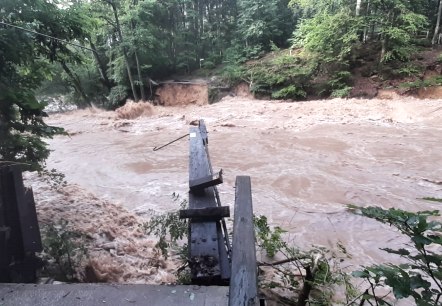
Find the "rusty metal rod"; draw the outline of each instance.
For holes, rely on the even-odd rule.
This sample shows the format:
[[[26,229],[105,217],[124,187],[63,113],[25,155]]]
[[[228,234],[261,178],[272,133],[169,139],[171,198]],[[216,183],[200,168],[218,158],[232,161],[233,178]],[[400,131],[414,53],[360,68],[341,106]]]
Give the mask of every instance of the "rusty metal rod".
[[[188,133],[184,135],[164,145],[159,147],[155,146],[153,149],[153,151],[157,151],[171,144],[188,136],[189,136],[189,133]]]

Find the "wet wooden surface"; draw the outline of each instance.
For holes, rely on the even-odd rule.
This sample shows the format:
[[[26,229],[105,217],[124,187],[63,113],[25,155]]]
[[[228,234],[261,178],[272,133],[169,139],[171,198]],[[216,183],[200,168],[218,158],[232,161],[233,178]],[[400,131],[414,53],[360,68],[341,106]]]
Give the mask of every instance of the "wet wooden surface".
[[[192,279],[193,283],[202,284],[217,284],[222,283],[228,280],[230,276],[230,266],[227,259],[227,251],[224,245],[220,227],[218,226],[217,222],[190,222],[189,244],[190,248],[190,265],[192,272]],[[207,143],[207,134],[204,128],[202,134],[200,128],[196,127],[190,128],[189,169],[189,182],[211,175],[209,161],[205,147]],[[213,187],[209,187],[202,190],[192,191],[189,192],[189,209],[218,208]]]
[[[87,305],[120,306],[124,305],[133,306],[143,305],[156,306],[172,305],[189,306],[225,306],[228,302],[228,287],[213,286],[209,287],[197,286],[181,286],[147,285],[97,284],[71,284],[47,285],[15,284],[0,284],[0,305],[9,305],[58,306]]]
[[[257,305],[258,300],[257,283],[257,266],[256,261],[255,238],[253,219],[253,212],[251,190],[251,181],[249,176],[237,176],[236,181],[235,206],[234,217],[232,252],[232,273],[230,282],[229,305],[231,306],[244,305],[248,306]]]
[[[209,207],[205,208],[193,209],[180,210],[179,215],[181,219],[189,218],[194,222],[202,222],[210,220],[211,221],[217,221],[221,219],[221,218],[230,217],[230,210],[229,206],[221,206],[217,207]]]

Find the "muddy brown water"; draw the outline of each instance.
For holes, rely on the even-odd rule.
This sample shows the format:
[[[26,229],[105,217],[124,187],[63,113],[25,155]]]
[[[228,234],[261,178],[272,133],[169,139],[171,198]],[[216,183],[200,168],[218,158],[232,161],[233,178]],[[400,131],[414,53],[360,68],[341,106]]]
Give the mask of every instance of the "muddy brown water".
[[[351,257],[350,264],[372,264],[392,259],[378,248],[400,246],[408,241],[392,229],[375,221],[355,215],[347,211],[347,204],[363,206],[376,205],[385,208],[396,207],[412,211],[441,209],[441,203],[422,200],[423,197],[442,197],[442,100],[369,100],[341,99],[295,103],[253,100],[229,97],[214,105],[167,108],[157,107],[153,116],[127,120],[117,119],[114,113],[94,109],[51,115],[48,122],[65,128],[72,136],[58,136],[49,142],[52,153],[47,164],[65,173],[68,181],[79,185],[99,197],[123,206],[144,217],[150,209],[161,212],[178,208],[178,203],[172,200],[172,194],[177,193],[186,198],[188,182],[188,140],[184,139],[156,152],[151,149],[187,133],[191,120],[205,119],[209,133],[209,147],[214,170],[223,168],[225,181],[220,189],[222,205],[230,205],[233,212],[235,175],[248,175],[252,177],[254,213],[267,215],[271,224],[280,226],[289,232],[287,238],[301,247],[307,248],[312,244],[335,248],[337,243],[343,243]]]

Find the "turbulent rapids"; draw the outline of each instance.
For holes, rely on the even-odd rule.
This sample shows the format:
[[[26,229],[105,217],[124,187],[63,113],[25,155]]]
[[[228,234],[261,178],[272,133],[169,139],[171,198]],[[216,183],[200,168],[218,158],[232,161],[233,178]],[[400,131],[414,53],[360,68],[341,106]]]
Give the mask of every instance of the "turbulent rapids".
[[[440,100],[397,99],[393,100],[372,100],[340,99],[292,103],[227,97],[218,103],[204,106],[156,107],[141,111],[138,118],[95,109],[78,110],[49,116],[48,124],[64,127],[70,136],[58,136],[49,141],[52,153],[48,161],[49,168],[55,168],[66,175],[68,185],[59,192],[52,191],[34,176],[28,175],[28,183],[34,188],[39,216],[42,220],[66,219],[76,229],[88,235],[92,250],[88,264],[100,280],[119,282],[163,283],[174,282],[173,272],[177,267],[174,260],[165,261],[154,247],[156,237],[145,237],[139,226],[152,211],[161,212],[178,208],[172,197],[173,192],[187,198],[188,166],[188,143],[185,138],[155,153],[152,149],[187,133],[190,122],[203,118],[209,127],[211,154],[215,167],[224,169],[224,183],[220,188],[223,204],[233,206],[235,175],[247,174],[252,177],[254,209],[256,214],[265,214],[273,224],[288,230],[287,239],[303,248],[320,245],[333,249],[338,243],[344,246],[351,257],[347,265],[381,263],[392,259],[380,247],[395,247],[407,241],[395,231],[372,220],[349,213],[346,205],[396,207],[412,211],[440,209],[440,203],[423,201],[424,197],[442,197],[442,109]]]

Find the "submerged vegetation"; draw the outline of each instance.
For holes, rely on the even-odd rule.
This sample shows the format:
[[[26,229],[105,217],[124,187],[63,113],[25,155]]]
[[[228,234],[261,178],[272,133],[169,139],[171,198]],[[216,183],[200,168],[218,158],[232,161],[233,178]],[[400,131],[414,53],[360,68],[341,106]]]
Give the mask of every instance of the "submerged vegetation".
[[[43,237],[43,247],[44,251],[40,254],[45,263],[44,267],[41,273],[44,276],[48,276],[58,281],[73,282],[77,281],[76,269],[81,265],[83,260],[87,257],[87,250],[85,247],[84,242],[86,238],[81,234],[75,231],[70,230],[68,222],[62,219],[58,224],[44,224],[41,230],[41,233]]]
[[[169,249],[177,247],[177,242],[181,240],[187,235],[188,226],[187,219],[179,219],[179,211],[174,211],[163,214],[153,215],[149,221],[143,224],[143,229],[147,235],[153,235],[159,239],[156,245],[161,251],[164,257],[167,258],[168,256]],[[185,209],[187,206],[187,200],[183,200],[177,193],[173,193],[172,197],[174,202],[179,202],[180,209]],[[186,245],[183,245],[182,250],[187,249]]]

